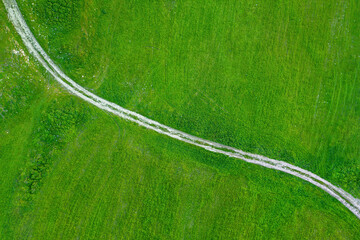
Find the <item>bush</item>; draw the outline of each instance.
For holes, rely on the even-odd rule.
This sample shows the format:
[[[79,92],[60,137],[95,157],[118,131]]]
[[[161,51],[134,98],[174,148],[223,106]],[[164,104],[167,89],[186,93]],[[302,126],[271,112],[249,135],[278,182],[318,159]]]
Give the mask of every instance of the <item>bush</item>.
[[[23,179],[22,181],[25,186],[21,202],[27,202],[32,199],[31,195],[35,194],[41,186],[42,179],[44,178],[49,170],[56,155],[74,136],[76,134],[76,130],[82,126],[86,120],[86,113],[80,106],[75,104],[73,99],[70,101],[53,101],[50,106],[42,114],[38,122],[37,127],[32,134],[33,138],[30,146],[31,150],[28,156],[31,160],[22,175]]]
[[[81,3],[80,1],[64,0],[46,0],[38,2],[38,10],[40,17],[46,21],[49,27],[56,31],[68,31],[72,29],[75,24],[79,22],[80,16],[80,9]]]

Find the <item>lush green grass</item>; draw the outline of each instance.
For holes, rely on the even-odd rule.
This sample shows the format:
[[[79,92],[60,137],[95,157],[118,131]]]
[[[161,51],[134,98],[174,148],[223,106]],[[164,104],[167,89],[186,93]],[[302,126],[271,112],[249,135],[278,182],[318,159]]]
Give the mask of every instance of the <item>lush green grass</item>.
[[[27,17],[35,21],[31,26],[45,48],[70,76],[102,97],[168,125],[202,137],[253,152],[290,162],[314,172],[342,186],[359,197],[360,168],[359,155],[360,127],[359,108],[360,94],[359,70],[360,38],[360,7],[358,1],[281,1],[275,2],[239,1],[230,1],[226,4],[221,4],[217,1],[119,1],[87,1],[77,5],[81,14],[75,16],[80,23],[69,30],[58,31],[40,10],[45,2],[28,0],[21,4]],[[27,14],[33,9],[32,15]]]
[[[107,99],[169,125],[199,136],[294,163],[317,173],[359,195],[359,115],[359,39],[358,4],[355,0],[337,4],[333,1],[309,3],[294,2],[262,3],[233,1],[225,6],[212,1],[183,2],[103,1],[80,1],[66,9],[54,9],[55,13],[73,14],[70,25],[63,16],[57,21],[51,20],[47,1],[19,1],[30,26],[45,48],[64,70],[77,81]],[[360,235],[359,220],[338,202],[317,188],[291,176],[210,153],[154,133],[105,113],[65,93],[33,60],[13,53],[13,49],[25,49],[6,17],[5,10],[1,5],[1,23],[10,30],[1,31],[0,106],[7,110],[0,118],[0,210],[0,235],[2,239],[66,239],[70,238],[197,239],[219,238],[278,239],[354,239]]]
[[[354,238],[359,232],[357,219],[328,195],[312,186],[285,174],[270,171],[248,164],[240,164],[236,161],[205,152],[147,131],[130,124],[115,120],[105,114],[94,110],[90,113],[94,118],[85,125],[84,130],[65,148],[64,153],[55,163],[53,169],[35,200],[31,210],[21,220],[14,231],[17,237],[28,236],[47,239],[80,238],[96,239],[101,238],[122,238],[145,239],[151,238],[170,239],[195,239],[244,237],[249,238],[296,238],[300,233],[303,238],[343,239]],[[196,162],[200,161],[209,162],[210,167]]]

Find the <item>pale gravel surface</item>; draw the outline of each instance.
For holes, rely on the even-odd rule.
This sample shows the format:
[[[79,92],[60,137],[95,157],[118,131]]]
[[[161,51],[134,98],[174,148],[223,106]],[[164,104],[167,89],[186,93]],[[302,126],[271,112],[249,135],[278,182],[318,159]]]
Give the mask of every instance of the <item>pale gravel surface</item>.
[[[157,132],[179,140],[202,148],[212,152],[218,153],[248,162],[284,172],[300,178],[322,189],[335,198],[351,211],[356,217],[360,219],[360,201],[342,189],[334,185],[322,178],[308,171],[285,162],[268,158],[264,156],[250,153],[214,142],[199,138],[169,127],[147,118],[141,115],[121,107],[116,104],[101,98],[88,91],[76,83],[63,73],[60,69],[49,57],[39,44],[27,25],[21,13],[15,0],[3,0],[9,19],[22,39],[29,51],[54,78],[59,83],[71,93],[94,105],[99,108],[112,113],[122,118],[136,123],[146,128],[153,130]]]

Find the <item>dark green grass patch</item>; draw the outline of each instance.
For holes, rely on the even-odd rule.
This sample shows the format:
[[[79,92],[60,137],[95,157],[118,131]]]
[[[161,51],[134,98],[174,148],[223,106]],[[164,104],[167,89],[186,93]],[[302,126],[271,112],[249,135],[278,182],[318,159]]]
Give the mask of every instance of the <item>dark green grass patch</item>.
[[[36,123],[37,128],[33,129],[32,138],[28,147],[30,150],[27,154],[27,163],[21,174],[19,186],[22,191],[19,195],[19,207],[26,208],[31,202],[34,194],[38,192],[44,179],[51,168],[53,158],[64,150],[65,145],[76,135],[82,125],[86,120],[86,112],[81,110],[81,106],[74,104],[73,100],[59,98],[61,99],[55,99],[45,105],[45,109],[40,113],[40,118]]]
[[[41,1],[36,1],[36,9],[42,20],[45,20],[48,27],[51,28],[51,32],[54,34],[58,34],[60,32],[65,32],[69,31],[75,27],[79,23],[79,19],[80,9],[82,1],[60,0],[62,1],[56,0],[45,0]]]

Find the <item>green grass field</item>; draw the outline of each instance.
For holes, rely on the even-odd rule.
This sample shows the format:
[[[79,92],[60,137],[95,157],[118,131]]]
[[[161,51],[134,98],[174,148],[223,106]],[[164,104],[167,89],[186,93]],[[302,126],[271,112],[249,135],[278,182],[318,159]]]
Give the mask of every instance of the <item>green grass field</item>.
[[[360,80],[360,3],[356,1],[281,1],[275,2],[239,1],[144,1],[96,0],[88,1],[18,0],[22,12],[34,34],[44,48],[69,76],[101,97],[167,125],[204,138],[291,163],[316,173],[360,198]],[[355,239],[360,235],[359,220],[337,201],[316,187],[289,175],[214,154],[160,135],[106,113],[68,94],[30,57],[22,56],[20,49],[29,55],[8,19],[1,4],[0,62],[0,239],[292,239]]]

